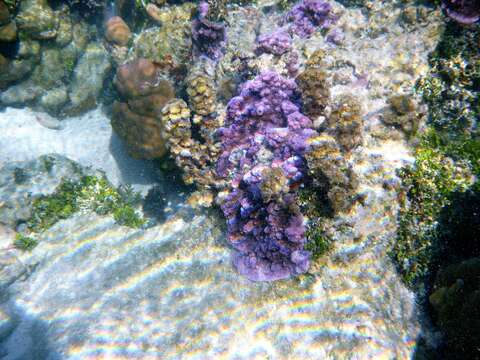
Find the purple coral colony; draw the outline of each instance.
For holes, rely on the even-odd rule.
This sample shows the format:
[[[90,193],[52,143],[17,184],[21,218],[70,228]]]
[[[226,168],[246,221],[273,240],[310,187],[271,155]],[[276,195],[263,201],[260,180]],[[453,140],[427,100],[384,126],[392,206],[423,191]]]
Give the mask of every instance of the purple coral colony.
[[[319,135],[313,128],[312,121],[302,113],[301,95],[295,80],[270,70],[259,73],[246,71],[235,86],[240,93],[228,102],[225,118],[221,122],[214,106],[216,91],[210,69],[216,67],[222,60],[226,51],[225,2],[211,0],[199,4],[191,23],[191,41],[194,66],[190,68],[187,83],[188,103],[182,99],[173,99],[174,93],[165,91],[166,80],[160,63],[155,63],[139,58],[134,63],[121,65],[117,73],[117,85],[124,78],[134,87],[143,85],[135,77],[123,77],[132,68],[138,68],[153,87],[151,100],[144,98],[125,98],[124,108],[131,107],[140,101],[148,100],[152,112],[135,114],[119,111],[112,123],[118,134],[128,143],[132,154],[162,154],[167,148],[184,172],[185,183],[196,183],[198,187],[218,192],[217,200],[227,220],[228,239],[234,250],[233,262],[239,273],[253,281],[274,281],[305,273],[309,269],[311,254],[306,249],[306,222],[299,206],[299,191],[308,179],[308,166],[304,156],[309,150],[309,140]],[[287,75],[294,77],[299,67],[298,55],[293,49],[293,41],[296,36],[304,38],[311,36],[317,29],[331,29],[336,20],[329,3],[319,0],[304,0],[296,5],[279,20],[278,29],[257,37],[255,52],[259,55],[266,53],[278,58],[283,57]],[[140,135],[155,132],[154,142],[140,146],[136,142]],[[196,126],[201,140],[191,138]],[[161,114],[161,122],[156,121],[156,114]]]
[[[272,71],[266,71],[241,86],[239,95],[230,100],[227,107],[226,127],[219,130],[223,150],[218,162],[217,169],[219,176],[230,180],[229,192],[221,205],[223,212],[227,219],[229,241],[235,249],[233,261],[239,273],[254,281],[270,281],[288,278],[306,272],[309,267],[311,253],[303,249],[306,242],[304,219],[298,205],[297,190],[305,180],[307,171],[304,155],[308,148],[307,139],[318,135],[312,128],[312,121],[300,112],[300,99],[295,81],[283,77]],[[292,45],[291,33],[307,38],[318,27],[330,27],[334,21],[329,4],[318,0],[306,0],[292,8],[282,21],[283,28],[258,38],[257,52],[281,55],[289,51]]]

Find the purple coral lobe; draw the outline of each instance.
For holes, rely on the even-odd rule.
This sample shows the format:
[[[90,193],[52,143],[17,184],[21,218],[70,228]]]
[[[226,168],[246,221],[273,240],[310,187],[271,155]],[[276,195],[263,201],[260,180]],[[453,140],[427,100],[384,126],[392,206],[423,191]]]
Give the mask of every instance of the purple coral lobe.
[[[279,56],[289,51],[292,47],[292,40],[288,32],[282,29],[276,31],[259,36],[257,40],[258,44],[257,45],[256,52],[259,54],[263,53],[267,53]]]
[[[283,23],[291,23],[290,30],[292,33],[304,38],[308,37],[314,33],[318,28],[325,29],[329,29],[336,22],[337,18],[332,13],[332,8],[329,3],[321,0],[303,0],[292,8],[286,15],[282,22]]]
[[[472,24],[480,20],[480,0],[442,0],[442,7],[445,11],[448,16],[458,22],[462,24],[467,25]]]

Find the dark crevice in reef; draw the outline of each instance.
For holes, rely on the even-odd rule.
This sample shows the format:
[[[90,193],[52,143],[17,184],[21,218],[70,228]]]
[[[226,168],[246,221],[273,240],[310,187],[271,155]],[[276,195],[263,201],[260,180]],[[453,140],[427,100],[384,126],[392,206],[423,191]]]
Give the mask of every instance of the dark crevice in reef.
[[[480,184],[478,180],[480,173],[480,142],[478,130],[478,121],[480,114],[480,55],[478,48],[480,37],[480,24],[464,27],[450,21],[436,49],[430,56],[430,73],[418,82],[417,89],[429,107],[428,128],[417,149],[415,166],[401,170],[400,175],[405,187],[404,200],[400,211],[399,234],[392,253],[399,270],[408,285],[417,292],[418,302],[430,319],[426,320],[424,333],[433,333],[429,320],[442,335],[441,341],[419,337],[414,359],[480,359]]]

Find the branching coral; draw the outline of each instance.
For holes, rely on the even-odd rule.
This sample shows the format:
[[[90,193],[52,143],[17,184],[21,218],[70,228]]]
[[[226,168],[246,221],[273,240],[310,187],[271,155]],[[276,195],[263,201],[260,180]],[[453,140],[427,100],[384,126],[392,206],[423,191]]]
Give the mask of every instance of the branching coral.
[[[337,19],[335,15],[332,14],[332,8],[329,3],[321,0],[303,0],[292,8],[286,15],[282,22],[283,24],[290,23],[290,32],[304,38],[311,35],[319,28],[326,29],[330,28]]]
[[[286,278],[306,272],[309,266],[310,253],[304,250],[305,238],[305,228],[302,215],[298,206],[296,190],[305,179],[305,164],[304,155],[307,149],[307,139],[315,135],[310,119],[300,113],[298,103],[299,99],[295,82],[284,78],[273,72],[264,72],[255,79],[244,84],[239,95],[228,102],[226,126],[219,131],[224,149],[217,165],[218,175],[230,180],[230,188],[221,205],[227,220],[230,241],[235,248],[234,263],[241,274],[255,281],[269,281]]]

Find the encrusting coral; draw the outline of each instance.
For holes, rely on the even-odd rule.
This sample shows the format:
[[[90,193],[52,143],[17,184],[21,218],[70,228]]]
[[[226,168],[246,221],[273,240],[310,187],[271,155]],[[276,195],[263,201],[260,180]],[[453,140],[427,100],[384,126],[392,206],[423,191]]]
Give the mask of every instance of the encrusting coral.
[[[273,32],[261,35],[258,37],[257,42],[256,53],[259,54],[263,53],[267,53],[279,56],[289,51],[292,47],[292,40],[288,32],[283,29],[281,29]]]
[[[122,102],[116,101],[113,106],[112,126],[118,135],[124,140],[131,155],[135,157],[148,159],[161,157],[166,151],[160,118],[161,108],[175,96],[173,87],[169,81],[164,78],[156,65],[147,59],[139,59],[123,65],[118,68],[115,83],[123,98]]]

